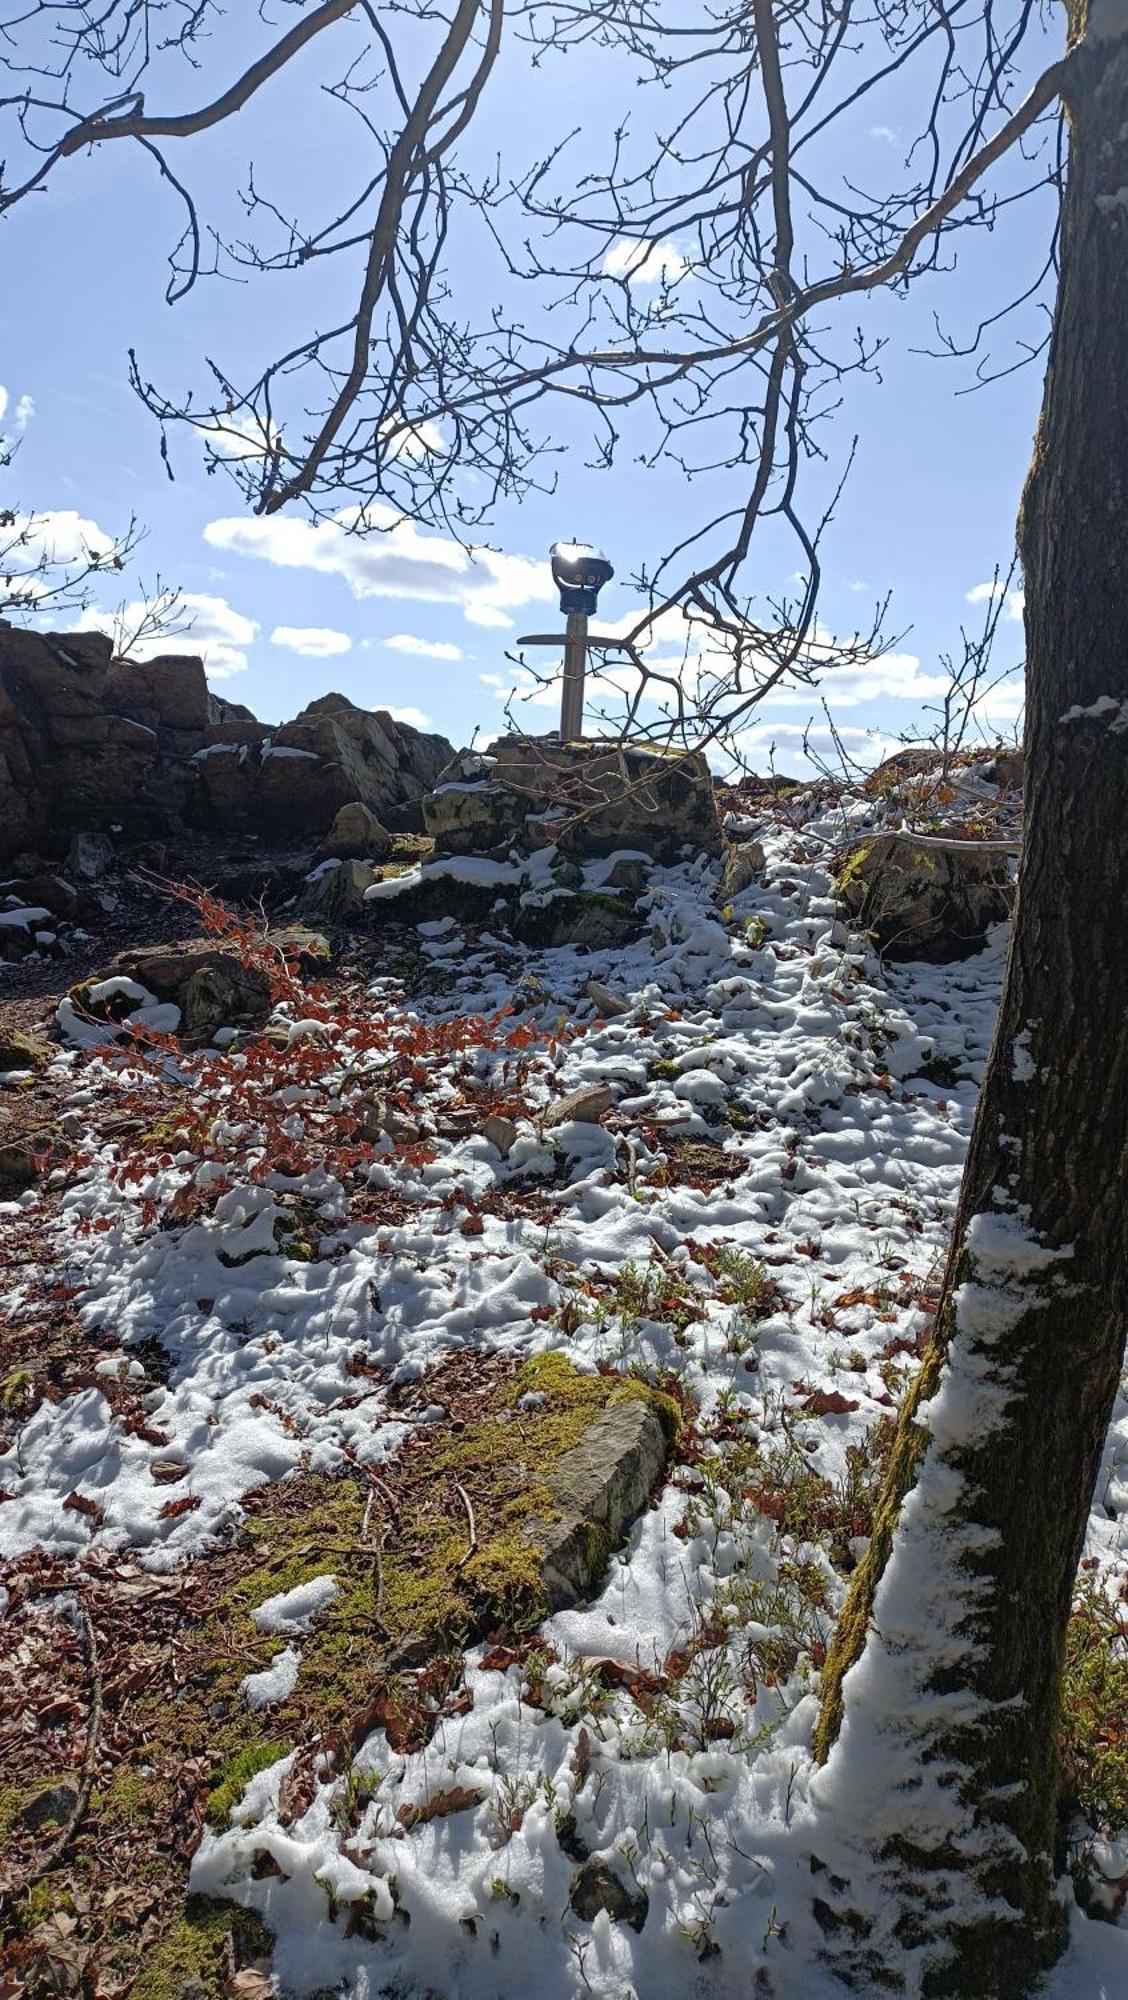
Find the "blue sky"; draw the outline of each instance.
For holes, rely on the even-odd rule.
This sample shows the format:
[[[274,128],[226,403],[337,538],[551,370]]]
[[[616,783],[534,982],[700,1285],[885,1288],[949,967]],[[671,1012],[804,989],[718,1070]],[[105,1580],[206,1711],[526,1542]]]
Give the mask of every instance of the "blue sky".
[[[504,654],[519,633],[558,624],[545,553],[554,537],[579,535],[604,545],[619,572],[602,597],[603,622],[625,624],[640,602],[627,580],[631,571],[679,538],[694,509],[740,501],[739,474],[714,474],[697,489],[671,468],[648,473],[628,449],[611,473],[586,469],[580,436],[559,431],[558,491],[499,511],[476,561],[449,539],[408,524],[362,542],[293,513],[264,522],[248,519],[230,482],[205,475],[200,449],[185,435],[174,442],[175,484],[164,475],[154,424],[127,387],[126,352],[136,345],[145,369],[170,390],[200,381],[202,353],[264,354],[302,321],[301,280],[203,286],[177,309],[164,305],[164,258],[178,224],[165,189],[132,147],[115,144],[91,159],[69,161],[45,193],[17,208],[0,234],[6,277],[0,298],[0,429],[22,437],[5,500],[54,514],[60,549],[77,531],[74,517],[112,533],[134,512],[148,530],[134,573],[100,601],[107,611],[160,576],[184,589],[196,626],[174,649],[201,652],[216,690],[278,720],[329,688],[440,729],[457,742],[502,727],[504,698],[516,678]],[[961,333],[1027,283],[1043,259],[1051,219],[1044,199],[1016,206],[997,230],[968,237],[955,273],[927,278],[908,300],[879,296],[849,309],[853,319],[890,336],[878,377],[856,378],[824,438],[835,474],[855,432],[859,440],[853,472],[825,545],[821,624],[849,630],[890,592],[891,656],[872,670],[829,678],[823,690],[850,745],[861,752],[919,724],[921,707],[939,685],[939,656],[982,611],[968,601],[1007,560],[1042,387],[1040,362],[971,395],[974,362],[936,361],[914,350],[934,343],[933,309]],[[245,120],[179,149],[176,164],[217,211],[231,213],[231,190],[252,153],[316,205],[345,180],[352,140],[312,91],[310,67],[273,85]],[[513,158],[534,157],[549,118],[590,128],[592,149],[607,135],[609,77],[583,57],[531,78],[515,50],[495,78],[477,144],[485,160],[502,130]],[[844,171],[867,186],[881,179],[912,135],[914,106],[893,94],[852,129]],[[762,765],[771,741],[781,768],[796,763],[800,733],[819,703],[800,687],[759,712],[747,731],[747,754]],[[461,247],[453,265],[470,317],[489,311],[500,270]],[[231,60],[204,77],[179,77],[160,109],[203,100]],[[1021,660],[1021,623],[1008,616],[1001,625],[999,670]],[[1009,731],[1019,704],[1013,687],[995,695],[991,717]],[[539,704],[523,712],[528,725],[548,726],[552,712]],[[766,591],[787,586],[771,573],[769,550],[761,578]],[[255,22],[245,23],[243,53],[259,48]]]

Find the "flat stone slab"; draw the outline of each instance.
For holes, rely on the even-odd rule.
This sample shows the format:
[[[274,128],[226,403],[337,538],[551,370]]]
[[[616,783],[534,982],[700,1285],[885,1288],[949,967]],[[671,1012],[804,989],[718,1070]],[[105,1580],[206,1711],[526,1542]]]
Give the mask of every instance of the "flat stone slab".
[[[648,1502],[664,1470],[669,1442],[655,1409],[644,1400],[635,1398],[612,1403],[596,1418],[577,1445],[563,1455],[547,1483],[561,1516],[549,1524],[536,1524],[531,1532],[542,1554],[544,1580],[553,1611],[566,1608],[589,1595],[602,1576],[609,1556]]]

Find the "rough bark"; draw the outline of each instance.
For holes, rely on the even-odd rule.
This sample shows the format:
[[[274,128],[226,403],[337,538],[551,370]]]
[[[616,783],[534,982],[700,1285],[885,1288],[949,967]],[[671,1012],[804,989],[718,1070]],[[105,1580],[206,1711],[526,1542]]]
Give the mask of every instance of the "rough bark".
[[[1023,1993],[1062,1947],[1065,1920],[1054,1890],[1061,1667],[1072,1589],[1124,1350],[1128,1310],[1128,128],[1128,0],[1081,0],[1070,21],[1076,44],[1065,94],[1071,134],[1059,290],[1042,414],[1020,520],[1027,622],[1027,827],[1012,948],[995,1043],[978,1110],[932,1350],[900,1420],[898,1442],[871,1546],[854,1580],[825,1673],[817,1743],[816,1906],[828,1957],[850,1984],[991,1999]]]

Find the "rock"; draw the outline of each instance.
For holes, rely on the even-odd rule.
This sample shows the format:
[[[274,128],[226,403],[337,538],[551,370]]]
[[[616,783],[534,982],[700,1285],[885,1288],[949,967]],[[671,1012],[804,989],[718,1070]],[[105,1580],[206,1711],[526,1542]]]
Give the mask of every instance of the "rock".
[[[346,922],[363,912],[365,891],[379,878],[375,869],[364,862],[351,859],[334,864],[325,864],[306,881],[298,899],[298,912],[302,917],[332,924]]]
[[[619,994],[599,980],[593,979],[587,982],[586,993],[605,1018],[615,1018],[630,1012],[631,1002],[624,996]]]
[[[209,723],[209,697],[202,661],[196,656],[163,656],[147,661],[116,659],[111,662],[101,692],[106,707],[153,730],[168,729],[193,737],[192,749],[196,747]]]
[[[13,1027],[0,1027],[0,1072],[40,1069],[49,1060],[53,1052],[49,1044]]]
[[[446,770],[422,808],[439,853],[500,853],[516,842],[527,851],[553,843],[576,855],[607,855],[625,847],[640,850],[636,877],[615,886],[642,888],[646,858],[676,860],[683,850],[717,852],[722,841],[713,795],[712,779],[703,753],[670,754],[654,749],[596,742],[561,745],[556,739],[513,736],[498,739],[484,756],[461,755]]]
[[[720,881],[720,898],[722,902],[731,901],[753,882],[763,871],[765,864],[765,853],[762,844],[757,840],[728,845],[725,850]]]
[[[518,1136],[518,1127],[514,1121],[500,1114],[490,1113],[482,1122],[480,1129],[482,1134],[497,1150],[503,1158],[507,1158]]]
[[[52,916],[66,920],[74,917],[79,907],[79,895],[72,883],[50,872],[21,877],[0,885],[0,895],[18,892],[20,900],[26,904],[45,908]]]
[[[391,854],[393,845],[391,836],[370,808],[358,799],[343,806],[337,811],[328,834],[317,850],[314,860],[339,859],[384,860]]]
[[[540,949],[558,948],[568,944],[584,945],[591,949],[609,949],[632,941],[643,933],[645,921],[637,915],[632,903],[601,892],[589,892],[581,894],[565,894],[521,903],[512,920],[512,934],[522,942]]]
[[[490,745],[490,784],[518,793],[526,802],[525,810],[542,816],[533,845],[554,837],[567,851],[598,857],[626,848],[653,859],[673,861],[687,848],[692,852],[719,852],[722,836],[714,800],[712,777],[703,753],[667,754],[664,750],[596,742],[561,745],[553,740],[509,736]]]
[[[643,1929],[649,1909],[649,1899],[645,1892],[638,1889],[628,1890],[608,1864],[597,1859],[589,1859],[576,1873],[573,1879],[570,1896],[571,1909],[584,1921],[591,1923],[600,1912],[606,1912],[613,1921],[625,1921],[638,1933]]]
[[[302,973],[315,975],[327,971],[332,964],[332,949],[328,940],[322,933],[298,924],[269,930],[266,941],[290,964],[296,963]]]
[[[1000,751],[994,759],[992,774],[993,780],[1001,789],[1022,791],[1024,777],[1024,751],[1020,747]]]
[[[40,934],[48,934],[54,923],[51,913],[42,906],[19,906],[0,910],[0,960],[17,964],[38,948]]]
[[[511,792],[492,786],[484,777],[467,783],[456,779],[443,782],[423,799],[422,806],[425,829],[434,840],[437,853],[498,855],[508,852],[521,831],[525,816],[522,801]]]
[[[220,1025],[260,1026],[268,1017],[273,1003],[268,973],[259,966],[244,963],[236,954],[201,938],[172,946],[126,951],[113,961],[109,976],[125,976],[138,982],[161,1001],[169,1001],[181,1008],[183,1033],[202,1039]]]
[[[0,1144],[0,1178],[5,1178],[24,1186],[28,1186],[62,1159],[66,1150],[58,1130],[52,1126],[21,1134],[18,1138]]]
[[[20,1816],[29,1829],[36,1831],[48,1826],[64,1826],[78,1803],[78,1793],[76,1787],[64,1782],[51,1786],[35,1795],[24,1808]]]
[[[637,896],[646,888],[648,871],[646,858],[642,856],[624,855],[616,859],[605,877],[606,886],[611,889],[621,890]]]
[[[1015,890],[1006,856],[990,849],[917,845],[907,836],[877,836],[854,847],[837,873],[837,888],[846,913],[872,934],[880,950],[892,960],[923,959],[940,962],[966,957],[982,948],[990,927],[1010,915]]]
[[[151,1478],[158,1484],[170,1484],[179,1482],[187,1476],[189,1469],[187,1462],[167,1456],[161,1456],[150,1461],[149,1469]]]
[[[665,1467],[670,1440],[655,1405],[641,1396],[610,1403],[574,1448],[563,1455],[547,1481],[558,1517],[531,1530],[542,1557],[546,1585],[553,1609],[574,1603],[587,1595],[602,1573],[609,1553],[646,1504]]]
[[[114,852],[112,842],[104,835],[92,832],[78,832],[73,838],[68,851],[66,864],[71,874],[81,881],[92,882],[100,879],[112,862]]]
[[[589,1123],[596,1124],[611,1110],[615,1097],[609,1085],[598,1085],[583,1086],[551,1104],[543,1116],[544,1128],[553,1128],[567,1122]]]
[[[354,1136],[368,1143],[376,1143],[388,1130],[388,1114],[384,1099],[380,1097],[375,1096],[363,1101],[359,1109]]]
[[[57,856],[73,833],[104,833],[116,824],[130,841],[179,833],[189,824],[219,831],[324,832],[340,807],[360,801],[383,821],[407,829],[421,825],[421,800],[453,753],[448,741],[396,722],[387,712],[361,710],[340,695],[328,695],[276,730],[257,721],[245,707],[209,694],[200,660],[175,654],[147,661],[115,660],[106,635],[24,632],[0,621],[0,857],[34,846]]]

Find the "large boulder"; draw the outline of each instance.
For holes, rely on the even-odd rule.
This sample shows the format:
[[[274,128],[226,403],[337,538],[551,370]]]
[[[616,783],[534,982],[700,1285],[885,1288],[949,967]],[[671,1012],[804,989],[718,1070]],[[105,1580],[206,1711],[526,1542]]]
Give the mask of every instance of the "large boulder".
[[[877,835],[854,846],[837,873],[837,889],[846,914],[870,932],[883,955],[893,960],[924,959],[939,962],[966,957],[982,948],[990,927],[1010,915],[1015,891],[1008,856],[996,847],[913,840],[911,836]]]
[[[550,844],[580,856],[602,856],[628,847],[660,861],[673,861],[685,853],[719,853],[723,841],[709,769],[704,754],[598,741],[562,744],[554,738],[532,738],[514,735],[498,739],[483,756],[459,757],[446,771],[422,809],[439,853],[482,852],[517,844],[527,851]]]
[[[103,833],[118,828],[130,839],[170,834],[189,824],[213,834],[324,835],[340,808],[359,802],[381,821],[403,830],[421,826],[421,800],[453,753],[448,741],[395,721],[387,712],[361,710],[339,693],[322,697],[281,728],[259,723],[248,708],[209,693],[201,660],[177,654],[150,660],[115,659],[109,636],[96,633],[44,633],[22,630],[0,621],[0,860],[28,849],[58,855],[76,831]]]

